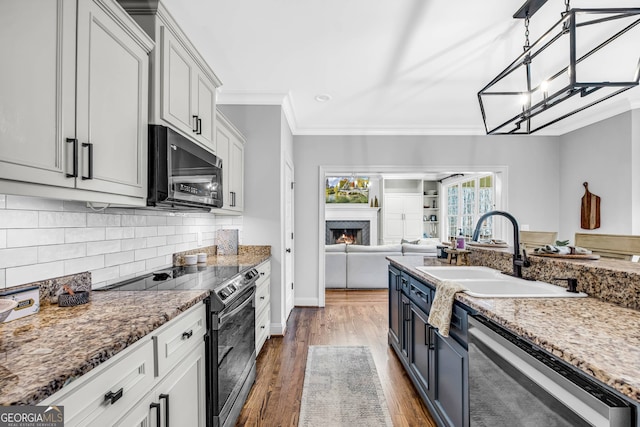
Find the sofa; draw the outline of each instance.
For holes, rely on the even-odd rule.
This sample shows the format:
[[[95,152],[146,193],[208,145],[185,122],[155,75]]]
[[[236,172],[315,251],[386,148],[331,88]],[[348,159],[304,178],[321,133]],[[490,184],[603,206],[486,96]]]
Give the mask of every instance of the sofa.
[[[437,251],[435,243],[430,241],[425,242],[396,244],[372,246],[339,244],[325,245],[325,288],[330,289],[386,289],[388,285],[388,256],[421,256],[436,257]]]

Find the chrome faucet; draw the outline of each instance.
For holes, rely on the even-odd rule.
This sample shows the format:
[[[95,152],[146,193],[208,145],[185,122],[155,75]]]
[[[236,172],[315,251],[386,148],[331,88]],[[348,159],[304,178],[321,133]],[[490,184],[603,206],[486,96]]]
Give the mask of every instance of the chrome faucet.
[[[522,267],[529,267],[530,263],[526,254],[526,250],[522,249],[522,256],[520,253],[520,245],[519,226],[517,221],[514,216],[507,212],[503,211],[499,211],[491,211],[484,214],[480,217],[476,225],[473,235],[472,240],[477,241],[483,222],[488,218],[496,215],[505,217],[511,221],[514,231],[514,244],[513,267],[513,276],[520,278],[522,278]]]

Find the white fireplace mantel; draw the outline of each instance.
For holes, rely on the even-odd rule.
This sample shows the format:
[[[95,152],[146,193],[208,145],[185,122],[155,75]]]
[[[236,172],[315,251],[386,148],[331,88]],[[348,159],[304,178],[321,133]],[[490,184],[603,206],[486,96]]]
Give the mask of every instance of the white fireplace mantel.
[[[359,206],[355,206],[347,204],[325,204],[325,221],[347,220],[368,221],[370,222],[370,245],[378,245],[378,213],[380,207]]]

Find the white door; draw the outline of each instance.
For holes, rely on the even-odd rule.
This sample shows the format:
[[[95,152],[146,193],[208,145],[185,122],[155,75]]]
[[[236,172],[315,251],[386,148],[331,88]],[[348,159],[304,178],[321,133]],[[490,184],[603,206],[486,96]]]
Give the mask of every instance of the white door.
[[[2,60],[0,86],[0,178],[59,186],[73,187],[76,179],[65,176],[73,173],[73,142],[67,145],[66,138],[75,138],[75,55],[76,34],[75,30],[76,0],[31,0],[27,1],[0,1],[0,56]]]
[[[293,267],[294,257],[293,237],[294,229],[294,197],[293,170],[291,164],[285,163],[285,184],[287,187],[285,191],[285,254],[284,258],[285,262],[285,320],[289,315],[294,306],[294,271]]]
[[[147,195],[146,182],[148,104],[148,54],[139,44],[94,1],[79,2],[78,11],[77,76],[77,135],[79,146],[79,176],[75,185],[79,188],[143,198]]]
[[[234,210],[241,211],[243,210],[243,196],[244,168],[244,147],[243,143],[235,138],[230,139],[229,150],[229,161],[228,165],[231,169],[230,174],[230,190],[233,192],[232,197],[232,206]]]

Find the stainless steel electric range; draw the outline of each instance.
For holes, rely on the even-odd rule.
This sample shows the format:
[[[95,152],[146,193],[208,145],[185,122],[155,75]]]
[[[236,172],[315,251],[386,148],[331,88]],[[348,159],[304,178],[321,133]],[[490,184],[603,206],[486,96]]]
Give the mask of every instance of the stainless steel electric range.
[[[225,427],[234,425],[255,379],[256,370],[255,365],[256,356],[255,347],[255,309],[254,305],[255,283],[259,276],[256,268],[246,267],[212,266],[186,266],[163,269],[148,275],[115,284],[101,289],[106,290],[142,291],[176,290],[210,290],[210,295],[205,301],[209,313],[205,338],[207,366],[207,427]]]

